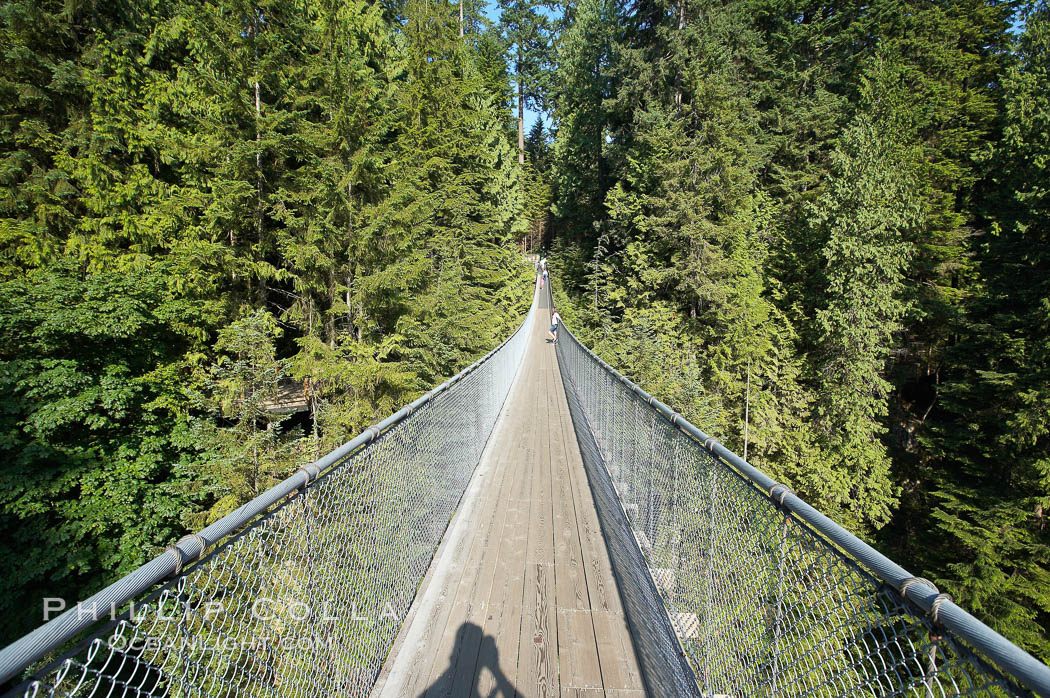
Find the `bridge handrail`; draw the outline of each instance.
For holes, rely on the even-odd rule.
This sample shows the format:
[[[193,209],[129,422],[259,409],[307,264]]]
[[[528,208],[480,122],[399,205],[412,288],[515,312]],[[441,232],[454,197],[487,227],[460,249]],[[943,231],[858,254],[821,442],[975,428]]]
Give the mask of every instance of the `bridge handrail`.
[[[889,585],[905,598],[929,614],[934,612],[938,624],[957,635],[1027,688],[1042,696],[1050,696],[1050,668],[1008,640],[942,594],[927,580],[915,576],[823,514],[799,497],[785,485],[777,482],[687,420],[669,406],[653,396],[606,362],[576,337],[563,323],[561,330],[601,367],[635,394],[674,427],[688,436],[718,460],[730,466],[774,505],[804,521],[877,578]]]
[[[453,377],[364,431],[354,438],[318,460],[303,467],[283,481],[196,534],[186,536],[144,565],[0,650],[0,686],[49,653],[59,649],[100,621],[96,617],[79,609],[120,609],[147,591],[179,574],[184,566],[203,558],[206,550],[254,523],[260,515],[303,492],[312,483],[344,463],[359,450],[371,443],[482,367],[515,339],[528,332],[536,311],[538,295],[534,287],[532,304],[526,317],[514,332],[495,348]]]

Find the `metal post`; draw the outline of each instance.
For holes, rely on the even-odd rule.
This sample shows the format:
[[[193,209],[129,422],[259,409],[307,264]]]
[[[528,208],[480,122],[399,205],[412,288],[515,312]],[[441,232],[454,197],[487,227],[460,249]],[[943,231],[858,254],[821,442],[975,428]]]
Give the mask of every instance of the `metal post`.
[[[751,366],[751,360],[749,357],[747,368],[747,382],[745,402],[745,419],[744,438],[743,457],[745,461],[747,461],[749,429],[749,402],[750,388]]]
[[[784,581],[786,561],[788,527],[791,522],[785,514],[780,528],[781,534],[778,546],[776,588],[773,629],[772,663],[770,681],[770,696],[777,696],[780,668],[779,660],[780,654],[780,640],[782,632],[782,625],[784,593]]]
[[[703,626],[705,631],[704,640],[704,692],[709,696],[713,694],[711,671],[711,661],[713,649],[712,637],[714,630],[714,601],[713,596],[714,574],[714,560],[716,516],[717,478],[716,469],[712,465],[709,476],[710,486],[710,495],[708,537],[708,546],[706,559],[705,614]]]

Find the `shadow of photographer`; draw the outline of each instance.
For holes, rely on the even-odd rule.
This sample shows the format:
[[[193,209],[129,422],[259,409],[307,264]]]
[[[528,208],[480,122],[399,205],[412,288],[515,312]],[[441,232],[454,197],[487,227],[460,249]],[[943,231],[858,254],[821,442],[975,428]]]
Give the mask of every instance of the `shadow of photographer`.
[[[417,698],[434,698],[438,696],[465,695],[471,698],[482,698],[481,685],[490,683],[483,676],[483,672],[486,668],[492,677],[491,690],[487,691],[484,698],[494,698],[498,696],[505,698],[514,698],[518,693],[516,688],[502,670],[499,663],[499,652],[493,635],[485,635],[481,627],[473,623],[465,622],[457,630],[456,643],[449,658],[449,666]],[[463,692],[468,687],[470,692]]]

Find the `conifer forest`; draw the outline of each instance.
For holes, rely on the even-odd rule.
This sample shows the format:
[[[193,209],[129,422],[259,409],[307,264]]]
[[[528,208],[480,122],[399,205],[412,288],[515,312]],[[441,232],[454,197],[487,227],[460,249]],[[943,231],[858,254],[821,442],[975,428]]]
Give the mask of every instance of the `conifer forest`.
[[[1044,0],[497,0],[1,0],[0,5],[0,556],[0,645],[40,624],[40,597],[78,598],[136,569],[174,540],[221,517],[472,363],[517,328],[531,301],[535,271],[525,254],[546,255],[557,305],[568,326],[611,365],[902,565],[930,579],[993,628],[1046,663],[1050,658],[1050,8]]]

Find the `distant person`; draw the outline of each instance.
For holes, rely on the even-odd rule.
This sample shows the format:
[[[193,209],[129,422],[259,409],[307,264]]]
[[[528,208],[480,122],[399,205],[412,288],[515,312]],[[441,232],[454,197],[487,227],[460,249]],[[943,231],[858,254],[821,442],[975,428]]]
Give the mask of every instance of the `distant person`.
[[[542,290],[545,286],[547,282],[548,278],[548,272],[545,268],[542,273],[541,282],[541,288]]]
[[[561,320],[561,318],[556,308],[554,307],[551,318],[552,324],[548,332],[553,344],[558,342],[558,331]]]

